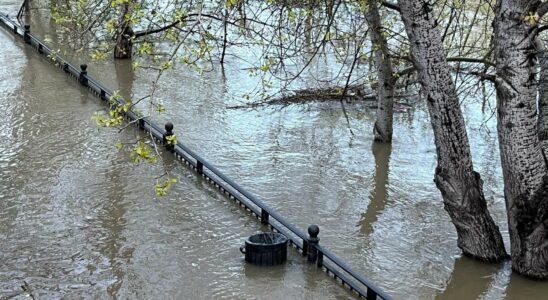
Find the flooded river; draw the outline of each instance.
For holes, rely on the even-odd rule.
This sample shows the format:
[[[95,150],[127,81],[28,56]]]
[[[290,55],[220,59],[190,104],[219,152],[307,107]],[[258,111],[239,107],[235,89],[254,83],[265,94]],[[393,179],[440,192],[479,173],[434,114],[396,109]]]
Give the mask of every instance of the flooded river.
[[[166,166],[179,181],[166,198],[155,198],[153,184],[164,168],[160,165],[133,164],[127,154],[116,150],[114,142],[133,140],[139,132],[97,129],[90,117],[104,106],[96,98],[2,28],[0,42],[0,299],[23,298],[29,292],[38,299],[62,298],[177,299],[347,299],[356,296],[307,262],[291,248],[287,264],[270,269],[246,265],[238,249],[248,235],[264,230],[259,223],[178,162],[165,154]],[[371,145],[374,112],[360,103],[347,103],[352,136],[338,102],[239,109],[226,109],[235,103],[231,95],[248,87],[248,75],[238,69],[237,62],[228,60],[226,72],[216,71],[200,76],[178,69],[163,78],[158,94],[169,111],[156,118],[158,122],[173,121],[178,138],[303,229],[312,224],[319,224],[321,243],[346,260],[349,264],[397,299],[547,299],[548,283],[527,280],[512,273],[510,263],[483,264],[461,256],[456,244],[456,234],[432,180],[435,164],[435,150],[428,115],[421,105],[396,116],[393,146]],[[481,173],[490,211],[502,230],[508,250],[509,245],[502,189],[502,181],[494,119],[479,112],[479,103],[463,101],[476,168]],[[132,70],[128,62],[90,63],[89,73],[112,88],[135,98],[148,92],[149,74]],[[48,38],[49,26],[45,18],[34,19],[37,37]],[[14,14],[20,1],[3,1],[0,10]]]

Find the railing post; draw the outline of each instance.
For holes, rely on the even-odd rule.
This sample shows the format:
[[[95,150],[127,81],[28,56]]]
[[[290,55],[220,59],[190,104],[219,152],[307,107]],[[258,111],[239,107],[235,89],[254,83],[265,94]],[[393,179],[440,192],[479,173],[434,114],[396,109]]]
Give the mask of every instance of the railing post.
[[[318,257],[318,251],[316,247],[315,246],[319,244],[320,239],[318,237],[319,231],[319,227],[316,225],[310,225],[308,228],[309,237],[307,243],[308,241],[307,253],[308,261],[311,262],[316,262]]]
[[[23,39],[25,43],[29,44],[31,43],[30,34],[30,25],[24,25],[24,30]]]
[[[269,214],[266,210],[262,209],[261,210],[261,223],[264,224],[268,225],[269,223]]]
[[[87,65],[85,64],[81,64],[83,65],[80,65],[81,70],[79,75],[78,80],[83,86],[88,86],[87,69]]]
[[[317,262],[317,266],[318,268],[322,268],[323,266],[323,254],[322,252],[318,252]]]
[[[174,145],[168,143],[167,137],[173,136],[174,134],[173,129],[174,127],[172,123],[171,122],[167,122],[165,125],[165,129],[166,131],[164,135],[163,136],[163,142],[167,150],[172,151],[174,150]]]
[[[201,161],[197,160],[196,165],[196,170],[198,174],[202,175],[203,173],[203,163]]]
[[[369,287],[367,289],[367,294],[366,299],[369,300],[376,300],[377,298],[377,293]]]

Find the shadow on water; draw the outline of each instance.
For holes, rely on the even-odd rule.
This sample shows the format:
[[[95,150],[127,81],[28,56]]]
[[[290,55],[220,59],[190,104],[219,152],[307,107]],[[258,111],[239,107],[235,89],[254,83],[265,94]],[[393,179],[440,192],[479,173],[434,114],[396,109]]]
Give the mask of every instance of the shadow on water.
[[[370,197],[370,201],[366,211],[362,214],[360,222],[361,225],[360,232],[366,235],[370,235],[373,231],[373,224],[377,221],[378,217],[385,207],[388,199],[388,193],[387,186],[388,188],[389,165],[392,145],[388,143],[378,143],[374,142],[372,146],[372,151],[375,161],[375,165],[374,188],[371,192]]]
[[[436,295],[435,300],[442,300],[473,299],[478,299],[488,288],[494,277],[500,267],[500,264],[494,264],[480,263],[476,260],[465,256],[461,256],[455,260],[453,271],[444,291]]]

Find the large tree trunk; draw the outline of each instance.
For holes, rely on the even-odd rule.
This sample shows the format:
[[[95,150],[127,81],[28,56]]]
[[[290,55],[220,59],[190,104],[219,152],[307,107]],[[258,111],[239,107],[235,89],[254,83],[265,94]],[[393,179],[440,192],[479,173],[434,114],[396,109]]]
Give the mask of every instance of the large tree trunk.
[[[458,237],[458,245],[464,254],[486,261],[499,261],[507,256],[501,235],[498,228],[489,214],[483,192],[482,181],[479,174],[473,170],[471,155],[463,116],[460,108],[455,86],[452,80],[449,67],[446,60],[446,54],[443,48],[440,34],[436,26],[429,2],[425,0],[399,0],[403,22],[410,42],[413,61],[418,73],[423,93],[426,97],[437,150],[437,166],[434,180],[443,197],[444,205],[456,229]]]
[[[132,57],[132,41],[134,34],[130,23],[126,17],[130,12],[130,3],[124,3],[119,6],[119,10],[120,14],[119,18],[118,27],[116,33],[116,44],[114,50],[114,59],[126,59]]]
[[[543,41],[537,40],[536,46],[539,52],[539,56],[538,57],[540,65],[539,86],[538,115],[538,127],[539,137],[543,152],[545,155],[548,151],[548,56],[547,49]]]
[[[527,18],[535,12],[534,1],[528,0],[498,0],[495,10],[495,21],[494,26],[495,40],[496,78],[498,123],[498,133],[505,188],[504,189],[507,211],[511,245],[512,265],[517,272],[530,277],[539,278],[548,278],[548,208],[547,171],[546,160],[541,149],[536,118],[537,114],[536,100],[537,88],[534,40],[530,33],[535,22]]]
[[[378,0],[367,0],[367,12],[366,16],[368,24],[370,28],[370,35],[375,55],[375,63],[377,70],[377,100],[378,104],[376,120],[374,128],[375,141],[386,142],[391,142],[393,129],[393,99],[395,84],[396,80],[393,75],[394,73],[389,55],[388,45],[382,31],[382,26],[378,4]]]

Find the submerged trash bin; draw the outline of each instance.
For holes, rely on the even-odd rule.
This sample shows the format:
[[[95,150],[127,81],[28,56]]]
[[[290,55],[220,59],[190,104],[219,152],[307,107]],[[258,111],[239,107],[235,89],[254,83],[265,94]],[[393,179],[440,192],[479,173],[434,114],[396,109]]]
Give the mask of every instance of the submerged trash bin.
[[[256,234],[248,238],[245,242],[245,246],[240,246],[240,250],[245,256],[245,261],[254,264],[264,266],[272,266],[281,264],[287,260],[287,247],[288,239],[283,234],[271,232]]]

